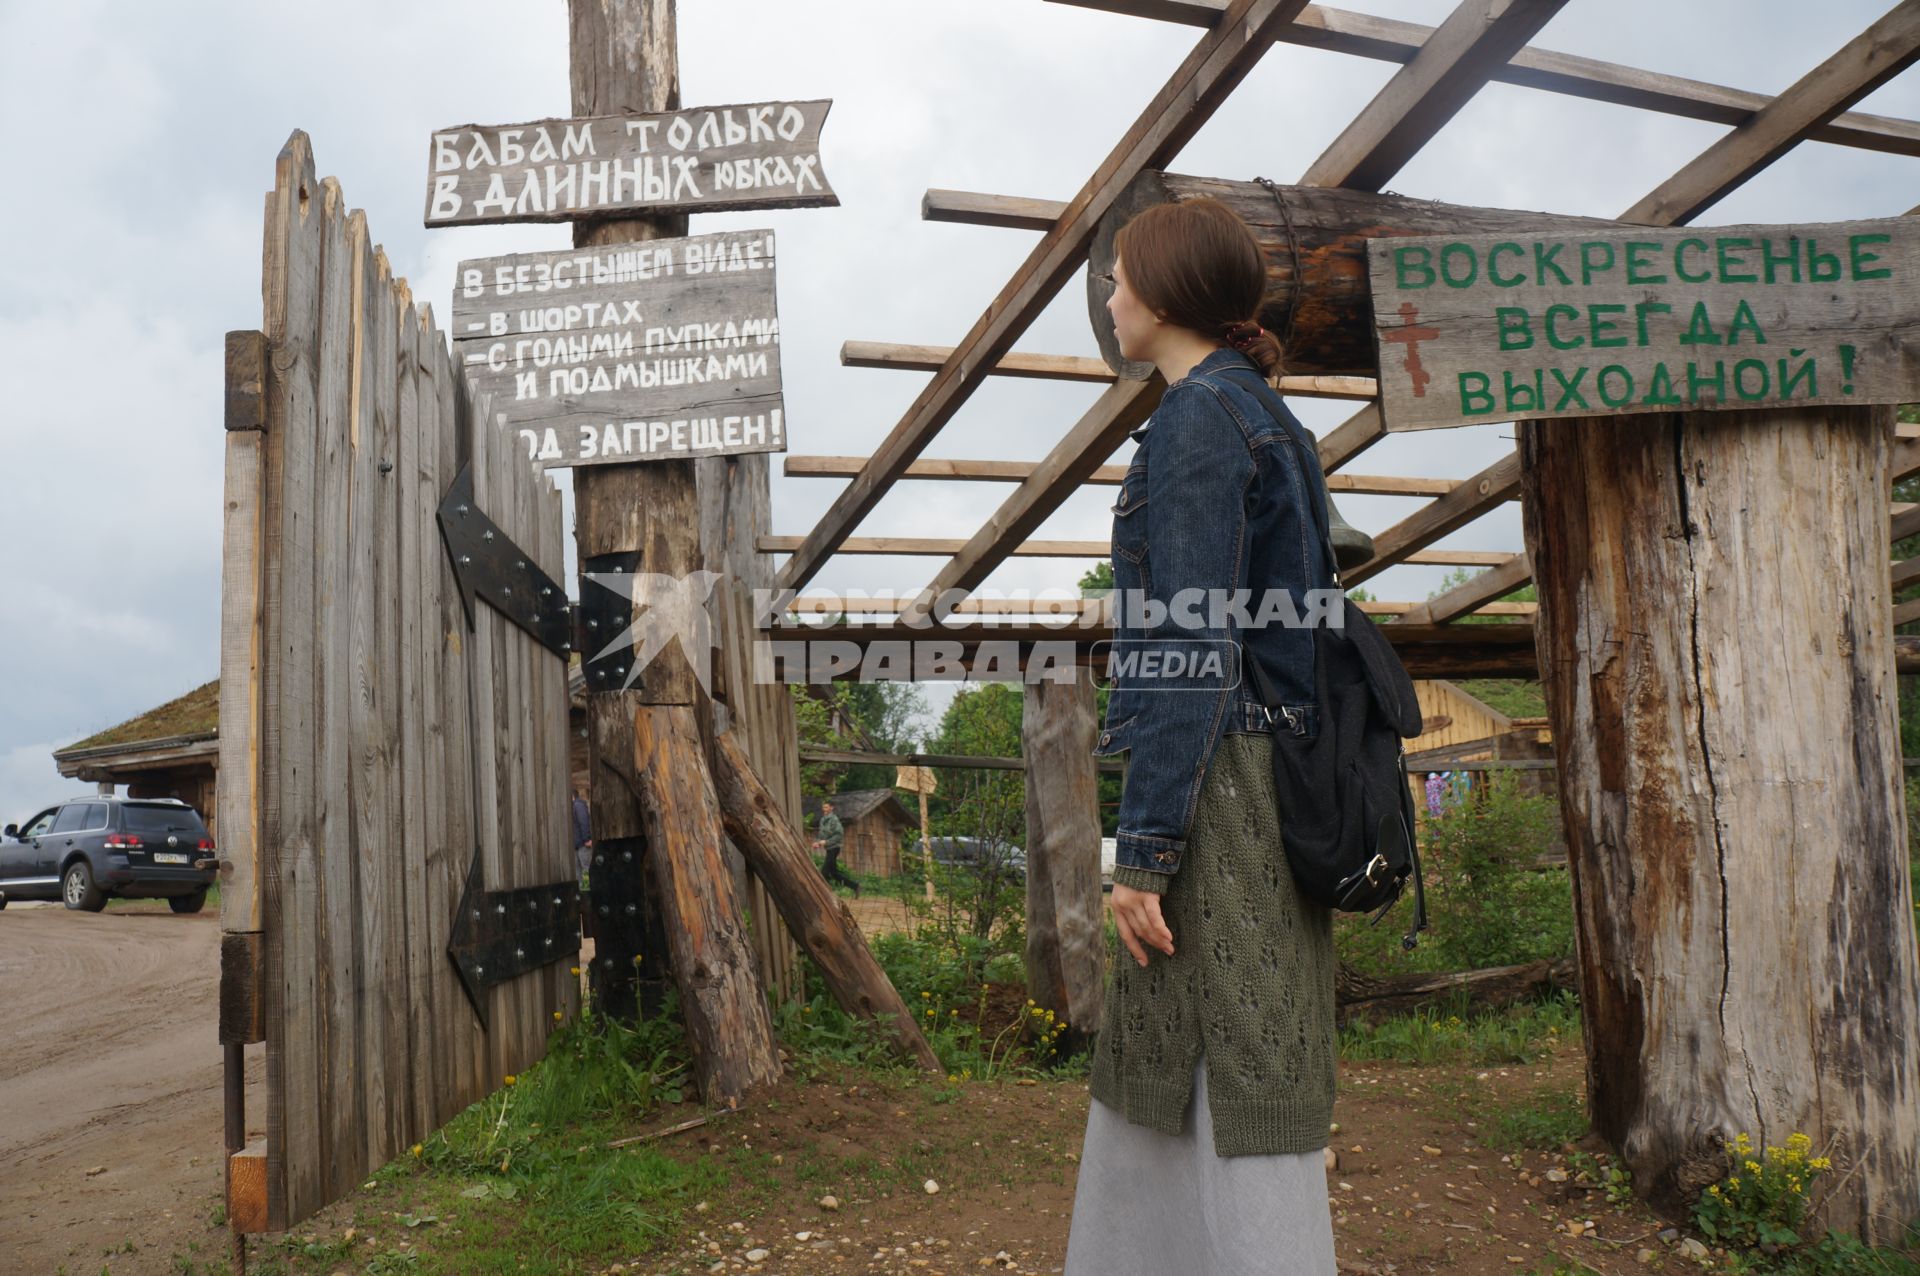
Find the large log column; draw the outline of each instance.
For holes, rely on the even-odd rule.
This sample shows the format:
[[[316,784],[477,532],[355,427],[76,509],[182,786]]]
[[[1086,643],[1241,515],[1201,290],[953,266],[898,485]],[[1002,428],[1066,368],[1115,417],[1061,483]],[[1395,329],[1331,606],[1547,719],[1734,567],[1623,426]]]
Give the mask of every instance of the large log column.
[[[1070,683],[1045,678],[1025,683],[1021,751],[1025,764],[1027,860],[1027,921],[1026,960],[1029,994],[1039,1006],[1053,1011],[1069,1025],[1062,1041],[1069,1049],[1090,1038],[1103,1023],[1105,945],[1100,863],[1101,827],[1098,804],[1096,696],[1089,670],[1075,666]]]
[[[1090,250],[1088,311],[1103,359],[1122,376],[1141,379],[1151,371],[1150,365],[1122,361],[1106,306],[1113,288],[1100,277],[1112,270],[1114,235],[1137,214],[1153,204],[1210,196],[1228,205],[1251,226],[1265,251],[1268,277],[1267,300],[1259,321],[1286,341],[1286,371],[1298,375],[1375,375],[1366,243],[1369,238],[1440,234],[1524,233],[1543,229],[1618,225],[1610,222],[1537,212],[1488,209],[1342,189],[1278,187],[1278,194],[1261,184],[1147,171],[1134,181],[1102,219]]]
[[[1722,1149],[1739,1131],[1770,1144],[1804,1131],[1818,1150],[1834,1142],[1835,1180],[1854,1169],[1828,1203],[1827,1224],[1886,1239],[1920,1211],[1920,997],[1902,799],[1887,548],[1890,410],[1857,408],[1525,422],[1519,428],[1526,542],[1541,599],[1535,634],[1554,731],[1578,925],[1579,978],[1592,1120],[1653,1199],[1678,1206],[1726,1171]]]
[[[589,678],[588,708],[595,844],[592,874],[597,924],[594,984],[610,1014],[654,1009],[663,990],[660,967],[668,966],[679,991],[697,1085],[707,1102],[733,1107],[780,1076],[768,1005],[751,939],[743,923],[702,737],[712,708],[689,660],[703,661],[702,676],[711,674],[708,651],[687,651],[675,640],[653,657],[634,689],[597,688]],[[625,555],[641,572],[685,581],[704,561],[694,461],[687,459],[576,469],[578,551],[584,573]],[[670,110],[679,106],[674,0],[570,0],[571,95],[576,116]],[[686,216],[575,222],[575,246],[593,246],[685,235]],[[679,633],[691,631],[643,588],[634,588],[631,614],[647,612]],[[636,1006],[635,966],[652,984],[640,984]],[[587,658],[612,635],[595,635]]]

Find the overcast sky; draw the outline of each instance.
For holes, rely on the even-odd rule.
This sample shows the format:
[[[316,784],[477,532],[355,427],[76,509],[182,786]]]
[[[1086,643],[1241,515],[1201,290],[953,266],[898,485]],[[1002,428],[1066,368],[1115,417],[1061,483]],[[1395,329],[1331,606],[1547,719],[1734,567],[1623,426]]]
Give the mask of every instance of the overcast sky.
[[[260,327],[261,199],[290,130],[309,132],[320,173],[335,175],[415,294],[445,313],[459,259],[567,246],[564,225],[422,230],[428,135],[435,127],[565,115],[569,104],[564,0],[331,0],[329,4],[0,0],[0,158],[12,179],[0,210],[0,369],[7,391],[0,412],[0,584],[0,815],[10,820],[83,787],[59,779],[49,753],[217,676],[224,331]],[[954,344],[1033,246],[1034,233],[920,222],[919,197],[929,186],[1070,199],[1201,33],[1034,0],[684,0],[679,16],[683,104],[833,97],[821,147],[841,208],[694,216],[693,231],[771,225],[777,233],[789,446],[799,453],[869,454],[925,384],[926,374],[841,368],[836,353],[845,339]],[[1467,203],[1614,216],[1711,143],[1722,128],[1491,85],[1390,186],[1399,192]],[[1535,43],[1752,90],[1782,90],[1888,8],[1889,0],[1572,0]],[[1170,168],[1217,177],[1295,180],[1393,71],[1388,64],[1277,46]],[[1911,159],[1809,143],[1709,212],[1702,223],[1846,220],[1899,214],[1920,203],[1920,167]],[[925,455],[1039,460],[1098,391],[1015,379],[979,392]],[[917,482],[898,484],[857,533],[969,536],[1007,487]],[[1365,471],[1465,478],[1512,447],[1510,426],[1394,436],[1366,453]],[[844,556],[818,575],[820,589],[917,588],[941,560]],[[1077,278],[1016,348],[1048,353],[1095,354]],[[803,534],[829,505],[842,481],[780,477],[775,467],[773,529]],[[1072,497],[1037,536],[1105,540],[1111,489]],[[1022,558],[988,580],[1001,588],[1070,587],[1091,562]],[[1519,507],[1511,503],[1441,543],[1458,549],[1521,549]],[[1414,508],[1405,498],[1341,497],[1345,518],[1376,533]],[[1396,567],[1368,584],[1380,598],[1425,598],[1441,569]],[[1908,71],[1860,109],[1920,117],[1920,71]],[[1437,23],[1452,0],[1354,0],[1370,13]],[[1340,405],[1295,401],[1303,421],[1322,433],[1347,415]]]

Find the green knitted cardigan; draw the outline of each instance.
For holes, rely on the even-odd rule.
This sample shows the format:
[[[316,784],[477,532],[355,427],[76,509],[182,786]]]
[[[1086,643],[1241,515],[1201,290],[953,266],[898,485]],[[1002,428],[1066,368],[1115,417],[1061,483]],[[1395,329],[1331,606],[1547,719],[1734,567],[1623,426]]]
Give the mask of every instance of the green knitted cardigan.
[[[1279,845],[1269,736],[1261,732],[1222,735],[1212,757],[1178,870],[1170,874],[1125,866],[1114,869],[1114,883],[1159,894],[1175,950],[1172,956],[1149,947],[1149,965],[1140,967],[1123,945],[1117,947],[1090,1079],[1091,1095],[1137,1123],[1170,1135],[1183,1134],[1196,1058],[1205,1053],[1215,1152],[1221,1156],[1302,1153],[1327,1147],[1335,1093],[1336,1035],[1332,910],[1299,893]]]

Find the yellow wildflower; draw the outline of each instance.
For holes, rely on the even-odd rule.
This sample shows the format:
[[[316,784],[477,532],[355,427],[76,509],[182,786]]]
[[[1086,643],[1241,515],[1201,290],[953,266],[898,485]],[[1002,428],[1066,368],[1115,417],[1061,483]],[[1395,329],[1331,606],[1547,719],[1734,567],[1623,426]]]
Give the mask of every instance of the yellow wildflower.
[[[564,1017],[563,1012],[559,1010],[555,1010],[553,1013],[553,1019],[557,1022],[562,1021]]]
[[[1758,1173],[1761,1167],[1758,1163],[1749,1158],[1744,1161],[1744,1165],[1747,1170],[1752,1173]]]
[[[416,1143],[411,1149],[411,1155],[417,1158],[423,1156],[423,1144]]]
[[[570,973],[577,978],[581,973],[581,968],[577,966],[572,966],[570,969]]]
[[[924,991],[923,989],[922,995],[923,999],[930,999],[930,991]]]
[[[504,1084],[510,1087],[516,1084],[518,1077],[514,1074],[506,1074],[504,1078]]]

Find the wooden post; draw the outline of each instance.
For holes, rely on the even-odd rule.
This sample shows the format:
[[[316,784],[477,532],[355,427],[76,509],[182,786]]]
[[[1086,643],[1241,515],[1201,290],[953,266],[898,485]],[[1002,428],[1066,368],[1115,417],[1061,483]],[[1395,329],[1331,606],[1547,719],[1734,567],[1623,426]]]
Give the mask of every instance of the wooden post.
[[[1045,679],[1026,682],[1022,727],[1022,755],[1025,762],[1027,851],[1027,930],[1026,961],[1030,997],[1066,1021],[1068,1048],[1091,1037],[1102,1025],[1105,943],[1100,861],[1101,829],[1098,805],[1095,693],[1089,670],[1076,666],[1071,683]]]
[[[920,834],[920,846],[923,864],[924,884],[924,898],[931,903],[936,896],[932,870],[932,859],[928,805],[928,794],[924,787],[917,791]]]
[[[709,660],[706,650],[688,652],[674,641],[651,660],[634,689],[588,690],[595,851],[592,873],[597,919],[595,987],[609,1013],[653,1012],[664,989],[660,966],[672,965],[701,1089],[708,1101],[732,1105],[779,1075],[771,1022],[729,871],[701,733],[710,708],[688,659]],[[580,468],[575,473],[579,553],[583,573],[620,555],[636,555],[639,572],[683,579],[701,566],[700,524],[692,459]],[[570,0],[572,105],[576,116],[672,110],[679,106],[674,0]],[[685,235],[687,218],[681,216],[576,221],[577,248]]]
[[[814,863],[806,841],[785,816],[758,774],[735,731],[718,733],[714,742],[715,782],[726,828],[765,884],[783,919],[813,959],[838,1003],[850,1013],[870,1018],[890,1018],[899,1056],[931,1072],[944,1070],[910,1011],[871,952],[847,904],[839,898]]]
[[[1679,1205],[1728,1171],[1723,1146],[1745,1131],[1758,1147],[1803,1132],[1835,1160],[1826,1223],[1885,1242],[1920,1211],[1920,994],[1906,844],[1891,631],[1886,468],[1893,434],[1890,408],[1814,409],[1530,421],[1519,425],[1526,543],[1541,597],[1535,636],[1554,732],[1578,928],[1579,975],[1592,1121],[1655,1200]]]

